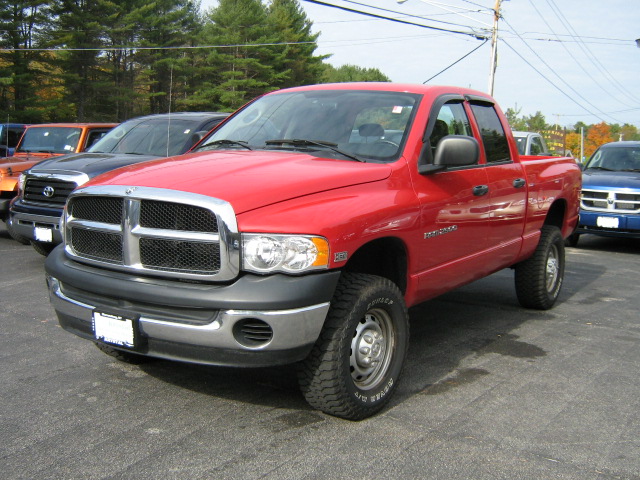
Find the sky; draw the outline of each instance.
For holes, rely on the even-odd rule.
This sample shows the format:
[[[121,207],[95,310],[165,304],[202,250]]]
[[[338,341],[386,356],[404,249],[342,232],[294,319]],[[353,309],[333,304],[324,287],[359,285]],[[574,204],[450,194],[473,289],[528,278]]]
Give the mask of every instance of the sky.
[[[549,124],[570,127],[579,121],[589,124],[605,122],[640,126],[640,49],[636,43],[640,36],[640,0],[502,0],[498,25],[497,61],[493,95],[503,109],[512,108],[524,116],[541,112]],[[325,61],[337,67],[348,64],[366,68],[377,68],[394,82],[462,86],[488,93],[491,61],[491,43],[475,37],[491,37],[495,0],[406,0],[402,3],[392,0],[316,0],[325,3],[421,25],[412,25],[350,12],[305,0],[299,0],[313,26],[313,33],[319,32],[317,55],[332,55]],[[204,9],[216,6],[215,0],[201,0]],[[423,26],[460,32],[455,33],[427,28]]]

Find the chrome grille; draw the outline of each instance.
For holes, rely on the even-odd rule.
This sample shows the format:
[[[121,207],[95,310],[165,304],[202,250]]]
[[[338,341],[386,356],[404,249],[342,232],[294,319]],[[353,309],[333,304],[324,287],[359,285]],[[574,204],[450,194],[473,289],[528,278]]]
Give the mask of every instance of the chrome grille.
[[[28,177],[25,184],[24,198],[28,202],[40,203],[58,207],[63,206],[72,190],[78,185],[74,182],[51,178],[37,177]]]
[[[67,254],[78,261],[144,274],[192,279],[228,281],[238,275],[239,269],[238,235],[235,217],[232,207],[226,202],[205,196],[148,187],[95,186],[77,189],[69,198],[65,219],[65,242]]]
[[[615,213],[640,213],[640,194],[625,192],[609,191],[582,189],[581,206],[585,210]]]

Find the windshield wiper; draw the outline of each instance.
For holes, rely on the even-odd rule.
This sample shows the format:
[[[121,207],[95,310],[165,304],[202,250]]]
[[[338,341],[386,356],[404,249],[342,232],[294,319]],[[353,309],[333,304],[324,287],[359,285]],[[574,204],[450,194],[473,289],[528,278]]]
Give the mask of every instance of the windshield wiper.
[[[207,147],[212,147],[221,145],[222,146],[240,146],[249,150],[253,150],[247,143],[246,141],[240,141],[225,139],[219,139],[221,140],[216,140],[203,145],[197,148],[196,151],[206,150],[210,148]]]
[[[364,162],[366,161],[351,154],[338,149],[336,143],[321,141],[317,141],[302,139],[275,139],[273,140],[266,140],[265,145],[292,145],[295,147],[307,146],[306,147],[314,146],[333,151],[347,158],[360,162]]]
[[[586,166],[586,170],[592,169],[596,170],[613,171],[612,169],[607,168],[598,166],[592,167],[588,166],[587,168]]]

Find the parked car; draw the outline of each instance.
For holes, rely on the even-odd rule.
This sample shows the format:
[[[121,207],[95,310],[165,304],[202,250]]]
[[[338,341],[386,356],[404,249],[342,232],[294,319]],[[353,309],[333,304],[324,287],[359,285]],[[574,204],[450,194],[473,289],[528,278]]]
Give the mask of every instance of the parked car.
[[[513,131],[513,135],[520,155],[543,156],[548,156],[552,155],[548,149],[545,141],[541,134],[534,132]]]
[[[5,221],[9,234],[19,242],[27,244],[28,240],[15,232],[9,214],[10,201],[17,195],[18,181],[21,173],[39,162],[48,158],[83,151],[91,146],[117,124],[113,123],[54,123],[28,126],[19,141],[12,156],[0,160],[0,220]]]
[[[27,125],[23,124],[15,124],[8,123],[4,124],[0,124],[0,158],[2,158],[13,155],[16,147],[25,130]]]
[[[29,240],[37,252],[45,255],[62,240],[59,227],[59,221],[66,198],[73,189],[97,175],[116,168],[163,157],[185,153],[215,126],[227,117],[229,113],[209,112],[181,112],[140,117],[125,122],[116,127],[86,152],[43,161],[23,174],[20,180],[19,193],[10,206],[11,223],[16,234]]]
[[[409,344],[408,308],[504,268],[514,267],[516,296],[525,308],[548,309],[557,301],[565,270],[564,239],[576,228],[581,173],[573,159],[561,157],[520,159],[506,119],[494,100],[484,93],[463,88],[385,83],[342,83],[284,89],[264,95],[238,111],[187,154],[110,171],[71,192],[63,217],[64,241],[44,262],[51,300],[63,328],[96,344],[106,353],[127,362],[147,356],[207,364],[250,367],[298,363],[300,388],[313,408],[355,421],[379,412],[396,390]]]
[[[596,150],[583,167],[583,184],[578,229],[568,240],[569,245],[576,246],[580,235],[585,234],[613,237],[640,238],[640,141],[622,141],[604,144]]]

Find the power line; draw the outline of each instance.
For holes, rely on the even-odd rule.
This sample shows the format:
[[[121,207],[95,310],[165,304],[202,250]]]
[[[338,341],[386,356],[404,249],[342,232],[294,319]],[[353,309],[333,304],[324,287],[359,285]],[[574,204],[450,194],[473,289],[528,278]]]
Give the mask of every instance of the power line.
[[[567,87],[576,95],[593,108],[602,114],[608,116],[615,121],[617,121],[616,119],[606,114],[600,109],[583,96],[565,80],[527,43],[509,23],[504,17],[503,20],[520,39],[524,44],[540,61],[544,65]]]
[[[328,3],[318,0],[302,0],[306,2],[325,6],[357,14],[390,21],[403,24],[415,26],[428,29],[474,37],[479,40],[487,38],[486,37],[476,33],[448,29],[416,23],[385,16],[375,14]]]
[[[447,70],[455,65],[470,55],[483,46],[487,43],[489,39],[485,39],[483,43],[472,50],[451,64],[428,79],[423,82],[423,85],[427,83],[431,80]]]
[[[109,51],[132,50],[184,50],[203,49],[226,48],[248,47],[279,46],[309,44],[316,44],[316,41],[303,41],[301,42],[278,42],[268,43],[246,44],[213,45],[191,46],[160,46],[150,47],[128,46],[105,47],[85,48],[68,48],[64,47],[42,48],[0,48],[0,51],[29,51],[56,52],[79,51]]]

